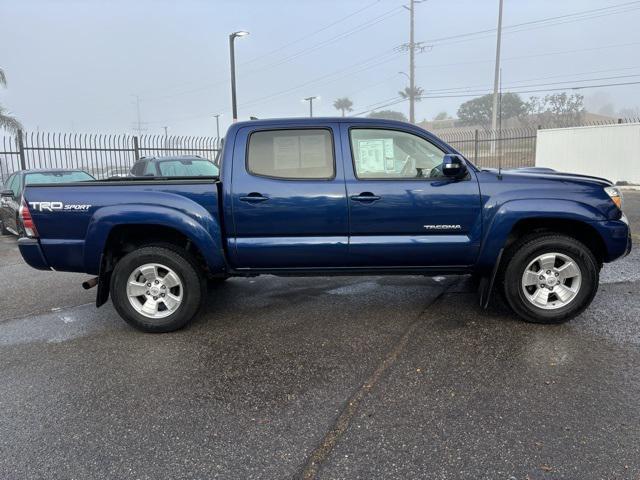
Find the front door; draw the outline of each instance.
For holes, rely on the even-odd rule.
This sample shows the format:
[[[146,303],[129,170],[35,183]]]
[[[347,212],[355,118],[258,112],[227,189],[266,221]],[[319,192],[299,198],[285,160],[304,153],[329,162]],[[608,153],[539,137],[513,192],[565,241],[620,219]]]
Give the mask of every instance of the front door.
[[[423,267],[466,266],[474,263],[479,251],[482,229],[479,188],[475,174],[471,168],[466,178],[455,180],[443,176],[440,167],[444,153],[449,153],[447,146],[417,129],[400,130],[396,129],[368,128],[363,124],[350,126],[346,124],[341,128],[345,155],[351,155],[351,162],[345,160],[345,174],[350,214],[350,265],[362,267]]]
[[[246,127],[239,130],[235,140],[231,193],[233,225],[227,227],[230,231],[230,255],[232,263],[236,268],[269,269],[321,268],[343,266],[348,257],[348,212],[340,148],[339,127],[334,124],[310,128],[303,125],[292,124],[275,128]]]

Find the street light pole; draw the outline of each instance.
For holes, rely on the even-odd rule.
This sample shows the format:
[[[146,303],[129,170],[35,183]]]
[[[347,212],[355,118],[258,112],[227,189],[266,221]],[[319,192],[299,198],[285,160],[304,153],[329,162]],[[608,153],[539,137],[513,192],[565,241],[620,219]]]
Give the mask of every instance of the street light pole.
[[[217,140],[219,143],[220,137],[219,118],[221,114],[216,114],[214,116],[216,120],[216,132]]]
[[[247,36],[250,32],[242,31],[238,31],[230,34],[229,37],[230,61],[231,77],[232,110],[233,123],[237,121],[237,110],[236,87],[235,60],[235,55],[234,42],[237,37]]]
[[[415,7],[414,0],[410,0],[410,52],[410,66],[409,77],[410,99],[410,123],[415,123],[415,50],[414,29]]]
[[[318,98],[315,96],[310,97],[304,98],[305,101],[309,101],[310,115],[308,116],[313,117],[313,100]]]

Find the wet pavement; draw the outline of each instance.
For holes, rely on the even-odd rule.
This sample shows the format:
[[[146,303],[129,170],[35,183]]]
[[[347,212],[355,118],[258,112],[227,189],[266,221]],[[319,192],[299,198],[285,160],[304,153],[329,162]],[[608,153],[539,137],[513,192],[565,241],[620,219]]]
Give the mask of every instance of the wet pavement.
[[[475,294],[465,277],[258,278],[232,280],[211,290],[205,310],[189,329],[165,335],[141,334],[121,321],[110,304],[96,310],[92,304],[95,292],[80,289],[84,275],[34,271],[21,262],[12,237],[0,238],[0,479],[60,478],[204,479],[215,478],[346,478],[640,479],[640,256],[635,249],[630,256],[604,268],[597,298],[583,315],[560,327],[521,323],[498,301],[486,312],[478,308]],[[631,222],[640,231],[640,193],[626,196]]]

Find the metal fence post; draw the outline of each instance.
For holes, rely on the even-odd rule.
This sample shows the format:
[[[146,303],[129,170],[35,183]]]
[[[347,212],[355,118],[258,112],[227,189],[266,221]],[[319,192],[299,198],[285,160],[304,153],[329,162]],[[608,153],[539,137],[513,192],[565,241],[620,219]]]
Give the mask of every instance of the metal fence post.
[[[26,170],[26,163],[24,145],[23,136],[23,132],[20,128],[17,132],[17,138],[16,138],[19,155],[21,170]]]
[[[479,134],[478,129],[475,129],[474,140],[474,163],[476,163],[477,165],[478,159],[478,148]]]
[[[533,141],[533,166],[536,166],[536,162],[537,144],[538,134],[539,130],[543,127],[541,125],[537,125],[535,131],[535,135]]]
[[[139,152],[139,143],[138,136],[133,136],[133,141],[134,157],[135,161],[138,161],[140,157]]]

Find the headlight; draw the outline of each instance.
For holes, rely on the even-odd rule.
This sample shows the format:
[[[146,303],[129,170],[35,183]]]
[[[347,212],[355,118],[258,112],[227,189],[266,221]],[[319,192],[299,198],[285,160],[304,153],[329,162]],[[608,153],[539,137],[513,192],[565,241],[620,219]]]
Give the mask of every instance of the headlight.
[[[621,190],[616,187],[607,187],[603,190],[609,195],[611,199],[617,207],[621,210],[622,210],[623,206],[623,196]]]

